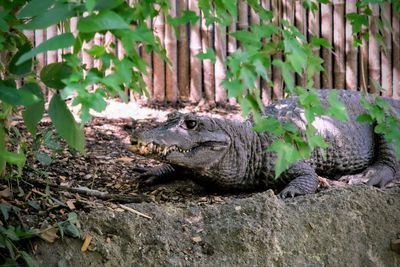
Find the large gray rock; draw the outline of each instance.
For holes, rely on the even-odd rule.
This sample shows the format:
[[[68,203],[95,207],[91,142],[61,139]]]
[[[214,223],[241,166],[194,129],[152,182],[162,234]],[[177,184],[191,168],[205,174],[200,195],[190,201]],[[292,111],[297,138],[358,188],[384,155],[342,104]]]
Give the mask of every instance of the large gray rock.
[[[391,241],[400,238],[400,187],[383,190],[360,185],[338,189],[331,189],[321,193],[284,200],[278,199],[270,190],[244,198],[229,197],[227,203],[220,204],[178,203],[169,203],[163,204],[149,203],[133,204],[129,206],[152,217],[152,221],[129,212],[116,212],[108,210],[94,210],[88,214],[80,213],[79,217],[82,224],[83,231],[94,236],[89,252],[83,253],[79,251],[83,241],[67,238],[54,244],[39,242],[36,257],[43,266],[57,266],[57,262],[63,257],[73,266],[310,266],[400,266],[400,255],[390,249]]]

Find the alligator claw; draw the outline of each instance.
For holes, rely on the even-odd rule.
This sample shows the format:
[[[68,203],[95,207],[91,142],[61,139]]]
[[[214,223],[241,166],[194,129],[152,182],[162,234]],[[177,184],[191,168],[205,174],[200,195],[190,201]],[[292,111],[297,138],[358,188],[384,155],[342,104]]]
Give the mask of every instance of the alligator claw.
[[[294,198],[296,196],[305,194],[298,188],[294,186],[290,186],[290,185],[285,188],[279,193],[279,197],[283,199],[288,198]]]

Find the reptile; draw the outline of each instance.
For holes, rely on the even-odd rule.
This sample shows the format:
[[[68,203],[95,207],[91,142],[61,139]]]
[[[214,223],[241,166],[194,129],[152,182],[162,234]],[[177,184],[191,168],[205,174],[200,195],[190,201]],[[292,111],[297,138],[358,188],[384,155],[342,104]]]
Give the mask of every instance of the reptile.
[[[277,153],[267,150],[276,137],[267,132],[258,133],[253,130],[252,120],[239,121],[201,116],[191,113],[171,113],[166,122],[154,128],[146,130],[136,129],[132,133],[130,150],[143,156],[159,160],[166,164],[148,170],[138,177],[144,183],[156,183],[167,177],[176,177],[176,173],[186,172],[188,177],[198,183],[212,189],[232,191],[262,190],[279,186],[285,188],[279,193],[282,198],[314,193],[319,185],[319,176],[335,179],[346,175],[353,177],[366,179],[368,185],[383,187],[394,179],[399,165],[395,155],[394,145],[386,141],[383,135],[374,133],[374,125],[358,122],[356,118],[366,110],[360,105],[361,92],[337,90],[337,97],[347,109],[348,120],[343,122],[326,115],[316,117],[313,125],[329,146],[325,149],[315,149],[309,159],[299,161],[293,164],[277,178],[275,178],[274,167]],[[284,123],[293,123],[300,131],[304,131],[306,122],[304,111],[298,104],[298,96],[294,96],[275,102],[265,107],[265,115],[273,117]],[[322,107],[328,107],[329,90],[317,90]],[[396,113],[400,115],[400,100],[386,99]]]

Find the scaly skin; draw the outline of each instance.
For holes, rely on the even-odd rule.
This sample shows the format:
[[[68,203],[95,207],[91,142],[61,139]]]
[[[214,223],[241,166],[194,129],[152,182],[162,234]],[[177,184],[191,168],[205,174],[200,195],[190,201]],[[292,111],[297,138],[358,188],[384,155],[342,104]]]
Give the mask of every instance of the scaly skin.
[[[132,143],[131,150],[144,156],[160,160],[168,164],[154,170],[150,170],[141,176],[143,182],[156,182],[162,180],[164,175],[171,174],[175,171],[190,171],[192,179],[210,188],[229,190],[258,190],[268,188],[278,183],[288,183],[284,190],[279,194],[283,197],[291,197],[315,192],[318,185],[318,175],[336,179],[344,175],[353,175],[359,178],[369,179],[368,184],[373,185],[384,186],[393,179],[399,164],[396,160],[393,146],[385,141],[383,136],[375,134],[372,126],[366,123],[357,123],[356,118],[365,111],[359,104],[360,94],[352,91],[338,90],[338,98],[346,105],[349,121],[341,122],[329,116],[317,117],[313,125],[330,146],[324,151],[316,149],[310,159],[295,163],[278,178],[274,180],[274,171],[275,153],[266,150],[275,139],[267,133],[256,133],[252,130],[253,124],[249,121],[241,122],[177,113],[172,114],[165,123],[151,130],[134,132],[131,139]],[[283,122],[291,122],[304,132],[305,118],[303,110],[298,106],[296,96],[268,105],[265,110],[266,115],[274,117]],[[327,106],[328,90],[319,90],[320,99],[323,106]],[[400,102],[395,100],[388,100],[394,109],[400,113]]]

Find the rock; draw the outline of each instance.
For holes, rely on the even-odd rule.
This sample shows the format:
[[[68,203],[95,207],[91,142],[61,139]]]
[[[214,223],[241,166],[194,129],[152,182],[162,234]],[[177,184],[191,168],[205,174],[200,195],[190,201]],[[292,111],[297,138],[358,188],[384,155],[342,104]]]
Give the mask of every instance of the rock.
[[[398,240],[392,240],[391,245],[391,249],[397,253],[400,254],[400,239],[396,239]]]
[[[400,266],[400,255],[393,250],[393,241],[400,229],[400,187],[380,190],[362,185],[345,188],[334,188],[315,194],[284,200],[277,198],[268,191],[254,194],[246,198],[231,197],[228,202],[209,204],[190,202],[177,205],[173,203],[144,203],[127,205],[138,211],[149,215],[153,220],[147,219],[128,212],[118,213],[108,210],[94,210],[89,213],[79,213],[79,217],[85,233],[94,236],[88,252],[80,253],[83,241],[71,239],[50,244],[38,241],[36,258],[42,266],[56,266],[58,261],[63,258],[72,266],[269,266]]]

